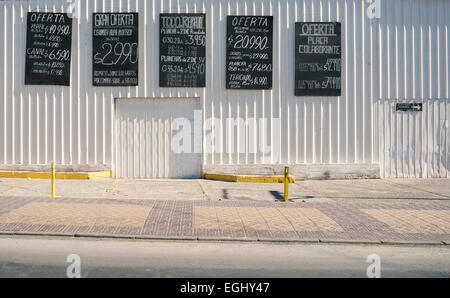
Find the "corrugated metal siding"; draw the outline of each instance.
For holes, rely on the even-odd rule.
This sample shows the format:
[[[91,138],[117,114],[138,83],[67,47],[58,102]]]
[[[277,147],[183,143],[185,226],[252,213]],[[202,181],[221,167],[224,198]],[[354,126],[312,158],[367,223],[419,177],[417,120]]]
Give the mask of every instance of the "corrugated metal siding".
[[[39,1],[0,1],[0,8],[0,149],[0,164],[47,164],[52,161],[72,165],[99,164],[114,165],[113,148],[114,97],[200,97],[205,118],[216,117],[221,119],[222,148],[226,148],[224,128],[228,117],[283,119],[281,127],[269,126],[267,134],[272,138],[280,134],[279,155],[225,153],[203,154],[203,164],[267,164],[278,163],[301,164],[361,164],[380,163],[383,177],[449,177],[449,130],[443,128],[442,121],[449,119],[449,66],[448,59],[450,0],[408,0],[382,1],[381,19],[369,19],[366,15],[367,3],[362,0],[148,0],[80,1],[80,18],[73,20],[72,87],[54,87],[24,86],[24,59],[26,32],[26,11],[41,11],[64,12],[69,4],[62,0],[43,0]],[[294,97],[294,23],[298,21],[341,21],[343,30],[343,96],[338,98],[316,98]],[[272,91],[229,91],[225,89],[225,60],[226,16],[231,14],[274,15],[274,85]],[[159,16],[160,12],[202,12],[207,14],[207,89],[158,88]],[[92,51],[91,12],[111,12],[136,11],[140,13],[140,86],[133,88],[93,88],[90,78],[92,71],[91,59]],[[392,109],[397,100],[404,101],[418,100],[425,102],[425,112],[418,114],[398,114]]]
[[[181,118],[189,120],[190,127],[194,128],[195,111],[200,110],[200,100],[195,99],[154,99],[120,100],[116,102],[115,132],[116,178],[123,178],[200,178],[202,167],[201,153],[195,154],[192,147],[190,152],[173,151],[172,137],[180,132],[172,129],[176,121]],[[194,130],[191,130],[191,140],[195,141]]]
[[[378,119],[380,154],[380,163],[382,167],[382,175],[386,177],[448,177],[450,168],[449,129],[444,126],[449,117],[450,108],[449,97],[449,54],[448,50],[449,40],[448,30],[450,11],[450,1],[435,1],[394,1],[394,7],[384,7],[383,12],[386,20],[379,23],[375,38],[379,44],[377,61],[379,78],[378,92],[375,93],[375,113]],[[395,113],[396,102],[423,102],[424,109],[423,113]]]

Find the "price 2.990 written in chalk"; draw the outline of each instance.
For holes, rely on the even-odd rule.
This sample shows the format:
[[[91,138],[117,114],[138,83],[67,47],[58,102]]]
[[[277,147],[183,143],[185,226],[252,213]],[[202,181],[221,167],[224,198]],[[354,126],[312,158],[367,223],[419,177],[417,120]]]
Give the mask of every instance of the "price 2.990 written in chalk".
[[[136,64],[138,61],[138,43],[125,43],[119,42],[115,44],[109,43],[104,43],[101,47],[102,51],[95,54],[94,59],[94,63],[103,65],[108,66],[119,65],[123,65],[126,63]]]

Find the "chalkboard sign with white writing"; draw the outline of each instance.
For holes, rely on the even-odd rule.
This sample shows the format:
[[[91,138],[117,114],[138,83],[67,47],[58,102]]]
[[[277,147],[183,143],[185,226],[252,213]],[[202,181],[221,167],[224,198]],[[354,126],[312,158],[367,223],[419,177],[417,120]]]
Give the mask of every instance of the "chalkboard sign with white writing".
[[[138,36],[138,28],[139,24],[138,17],[138,13],[93,13],[93,86],[138,86],[138,63],[139,57]]]
[[[301,22],[295,24],[295,96],[341,96],[341,24],[336,22]]]
[[[263,90],[272,88],[273,52],[273,16],[228,16],[227,21],[227,38],[226,85],[228,89],[246,89]]]
[[[206,87],[206,14],[160,14],[160,87]]]
[[[55,85],[70,86],[71,56],[72,26],[72,20],[67,14],[61,13],[28,12],[27,17],[27,29],[25,73],[25,85]]]

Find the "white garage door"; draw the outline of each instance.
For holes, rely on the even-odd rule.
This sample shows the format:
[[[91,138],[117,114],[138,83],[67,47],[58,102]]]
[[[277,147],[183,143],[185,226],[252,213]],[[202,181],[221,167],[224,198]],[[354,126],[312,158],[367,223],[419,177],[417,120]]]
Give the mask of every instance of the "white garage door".
[[[196,138],[195,131],[201,131],[201,123],[200,100],[193,97],[193,99],[132,99],[116,100],[115,131],[115,172],[117,178],[201,178],[202,154],[195,150],[201,142],[201,135]],[[188,141],[190,150],[186,150]],[[185,137],[181,138],[181,131]],[[194,117],[197,110],[197,118]],[[197,129],[200,124],[200,130]]]

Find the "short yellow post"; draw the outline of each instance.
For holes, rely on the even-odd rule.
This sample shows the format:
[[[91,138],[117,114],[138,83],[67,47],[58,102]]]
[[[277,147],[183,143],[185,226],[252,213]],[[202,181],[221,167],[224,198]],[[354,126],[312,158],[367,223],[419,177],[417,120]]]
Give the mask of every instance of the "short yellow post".
[[[285,182],[284,180],[285,186],[284,184],[285,188],[284,190],[285,196],[284,196],[285,198],[285,202],[288,202],[289,200],[288,194],[289,188],[289,167],[285,167]]]
[[[55,192],[55,183],[56,177],[55,164],[53,161],[52,166],[52,184],[51,197],[54,198],[56,197]]]

